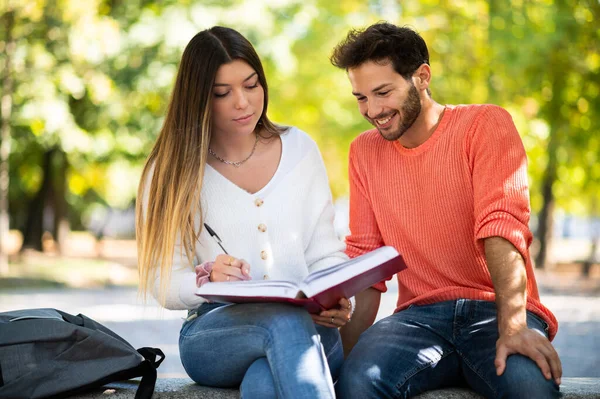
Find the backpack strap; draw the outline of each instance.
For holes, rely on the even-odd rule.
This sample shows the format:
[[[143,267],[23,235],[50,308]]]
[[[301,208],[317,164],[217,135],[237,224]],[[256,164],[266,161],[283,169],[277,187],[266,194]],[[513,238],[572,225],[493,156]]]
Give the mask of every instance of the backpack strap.
[[[165,358],[164,352],[158,348],[145,347],[137,349],[140,354],[156,368],[158,368],[162,362]],[[157,356],[161,358],[157,362],[156,358]]]
[[[156,370],[165,358],[164,352],[157,348],[144,347],[136,350],[146,359],[139,365],[142,378],[136,393],[135,399],[151,399],[154,391],[157,377],[157,372]],[[157,355],[159,358],[157,361]]]

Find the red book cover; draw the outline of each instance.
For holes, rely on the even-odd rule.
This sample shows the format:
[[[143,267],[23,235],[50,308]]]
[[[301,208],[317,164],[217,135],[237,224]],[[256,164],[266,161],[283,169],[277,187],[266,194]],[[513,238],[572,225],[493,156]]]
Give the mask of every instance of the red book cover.
[[[366,271],[351,278],[313,296],[312,299],[320,305],[323,309],[330,309],[337,305],[341,297],[349,298],[369,287],[392,276],[406,268],[406,265],[401,255],[398,256],[387,261],[376,268]]]
[[[199,288],[195,293],[210,301],[232,303],[271,302],[289,303],[293,305],[305,307],[310,313],[318,313],[323,310],[336,307],[342,297],[349,298],[369,287],[396,274],[407,267],[401,255],[392,247],[382,247],[376,250],[345,262],[325,269],[319,270],[307,276],[303,282],[297,283],[286,281],[271,280],[213,283],[208,283]]]

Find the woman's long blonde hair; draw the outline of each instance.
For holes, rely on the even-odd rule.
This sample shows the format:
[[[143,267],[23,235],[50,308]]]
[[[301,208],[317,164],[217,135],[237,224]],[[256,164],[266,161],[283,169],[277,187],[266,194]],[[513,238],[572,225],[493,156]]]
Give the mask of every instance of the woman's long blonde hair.
[[[278,134],[282,131],[267,118],[268,91],[264,71],[259,58],[250,42],[234,29],[216,26],[195,35],[184,50],[166,116],[158,138],[145,164],[138,190],[136,209],[136,228],[140,293],[145,297],[153,288],[156,277],[161,279],[157,298],[164,306],[171,275],[171,271],[176,245],[180,245],[190,267],[193,266],[194,249],[200,233],[195,226],[195,217],[200,216],[199,229],[203,225],[200,201],[200,195],[212,129],[212,91],[215,77],[220,66],[238,59],[245,61],[257,72],[259,81],[264,91],[264,108],[258,124],[268,134]],[[146,181],[151,170],[154,172],[147,188]]]

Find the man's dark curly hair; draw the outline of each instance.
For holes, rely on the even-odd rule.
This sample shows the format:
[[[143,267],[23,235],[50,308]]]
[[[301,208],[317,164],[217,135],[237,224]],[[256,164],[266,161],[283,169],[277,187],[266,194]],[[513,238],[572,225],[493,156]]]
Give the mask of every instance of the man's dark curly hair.
[[[429,64],[429,53],[425,42],[419,34],[410,28],[397,26],[386,22],[379,22],[363,30],[351,30],[343,41],[335,47],[330,59],[331,63],[335,66],[346,70],[357,67],[368,61],[383,63],[391,62],[395,71],[406,79],[410,79],[414,72],[424,63]]]

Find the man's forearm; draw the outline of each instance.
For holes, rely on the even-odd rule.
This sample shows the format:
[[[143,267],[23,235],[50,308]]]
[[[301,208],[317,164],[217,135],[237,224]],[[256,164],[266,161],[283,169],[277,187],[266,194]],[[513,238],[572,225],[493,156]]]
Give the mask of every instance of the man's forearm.
[[[349,322],[340,329],[340,332],[344,349],[344,355],[347,356],[354,346],[363,332],[372,325],[376,317],[380,302],[381,292],[373,288],[369,288],[364,291],[356,295],[356,308],[353,313],[351,321]]]
[[[526,319],[526,290],[527,278],[525,264],[523,258],[519,252],[510,242],[503,238],[499,237],[492,237],[485,239],[484,243],[485,249],[485,254],[489,270],[495,290],[498,315],[498,326],[500,335],[511,334],[527,326]]]

